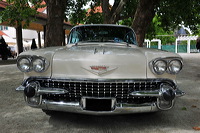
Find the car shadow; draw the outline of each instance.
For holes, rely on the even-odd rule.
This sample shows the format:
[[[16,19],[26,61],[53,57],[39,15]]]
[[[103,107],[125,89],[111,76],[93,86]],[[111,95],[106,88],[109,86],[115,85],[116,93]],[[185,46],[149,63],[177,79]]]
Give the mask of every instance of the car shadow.
[[[148,131],[152,131],[156,129],[165,128],[180,128],[184,129],[184,125],[180,124],[174,123],[172,119],[162,112],[150,113],[135,114],[121,115],[100,116],[88,115],[69,113],[62,112],[58,112],[50,116],[49,123],[51,125],[53,125],[53,127],[59,129],[63,129],[65,128],[69,130],[78,130],[78,129],[86,131],[95,130],[95,131],[110,132],[108,131],[115,132],[128,132],[144,130]]]

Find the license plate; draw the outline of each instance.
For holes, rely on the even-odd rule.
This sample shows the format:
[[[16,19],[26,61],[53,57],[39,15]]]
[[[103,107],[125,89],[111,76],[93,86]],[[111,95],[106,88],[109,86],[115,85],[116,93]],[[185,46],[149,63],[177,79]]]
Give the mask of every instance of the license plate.
[[[99,98],[82,98],[83,108],[84,110],[95,111],[110,111],[114,110],[115,106],[115,101],[117,100],[113,99]]]

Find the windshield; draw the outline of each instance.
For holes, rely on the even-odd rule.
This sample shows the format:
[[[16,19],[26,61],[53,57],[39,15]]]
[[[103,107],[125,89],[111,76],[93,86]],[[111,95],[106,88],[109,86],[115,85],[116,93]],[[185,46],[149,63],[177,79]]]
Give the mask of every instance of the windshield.
[[[77,43],[80,42],[109,42],[120,43],[137,44],[136,42],[136,38],[134,33],[132,29],[127,27],[117,26],[81,26],[75,28],[71,31],[68,43],[71,44]]]

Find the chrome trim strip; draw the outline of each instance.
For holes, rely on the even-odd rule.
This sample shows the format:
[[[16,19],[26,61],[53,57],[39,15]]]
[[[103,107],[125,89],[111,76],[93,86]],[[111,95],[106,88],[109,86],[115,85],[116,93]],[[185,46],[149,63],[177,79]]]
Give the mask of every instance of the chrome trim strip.
[[[21,85],[14,90],[18,91],[24,91],[25,87]]]
[[[163,94],[159,92],[161,91],[158,90],[156,91],[135,91],[131,93],[129,93],[130,95],[135,96],[148,96],[155,97],[159,97]]]
[[[53,94],[64,94],[68,93],[68,91],[64,89],[56,88],[47,88],[41,87],[37,92],[37,94],[46,94],[46,93],[50,94],[48,93]]]
[[[175,91],[175,95],[178,97],[184,96],[186,93],[178,89]]]
[[[47,94],[45,93],[52,94],[64,94],[68,93],[68,91],[64,89],[56,88],[49,88],[39,87],[41,88],[37,90],[37,94],[40,94],[38,95],[43,94]],[[21,85],[22,86],[17,87],[16,90],[17,91],[24,91],[25,87]]]
[[[27,84],[28,83],[35,80],[43,80],[58,81],[73,82],[103,82],[107,83],[112,82],[118,83],[119,82],[127,83],[142,82],[165,82],[170,83],[176,87],[177,87],[173,80],[169,79],[162,78],[156,79],[158,78],[152,79],[86,79],[88,78],[84,79],[60,79],[58,78],[54,79],[56,78],[36,77],[29,77],[29,78],[24,80],[22,84],[22,86],[26,86]]]

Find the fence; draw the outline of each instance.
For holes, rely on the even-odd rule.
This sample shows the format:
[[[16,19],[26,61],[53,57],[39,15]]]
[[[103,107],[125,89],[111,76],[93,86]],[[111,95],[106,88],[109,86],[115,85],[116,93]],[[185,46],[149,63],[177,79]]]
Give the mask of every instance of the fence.
[[[191,40],[195,40],[199,37],[197,36],[180,36],[176,39],[175,44],[176,45],[161,45],[161,40],[159,39],[154,39],[150,41],[151,40],[145,40],[145,41],[147,45],[146,47],[149,48],[160,49],[165,50],[170,52],[181,53],[186,53],[197,52],[196,47],[196,45],[195,44],[191,44]],[[187,44],[178,44],[178,41],[187,41]],[[151,45],[151,42],[158,42],[158,45]]]
[[[183,45],[178,45],[177,48],[177,53],[187,53],[188,49],[187,51],[187,44],[181,44]],[[162,45],[161,48],[163,50],[171,52],[175,52],[175,45]],[[196,47],[196,45],[195,44],[191,44],[190,47],[190,51],[191,53],[196,52],[197,52]],[[158,49],[158,45],[151,45],[150,48]]]

